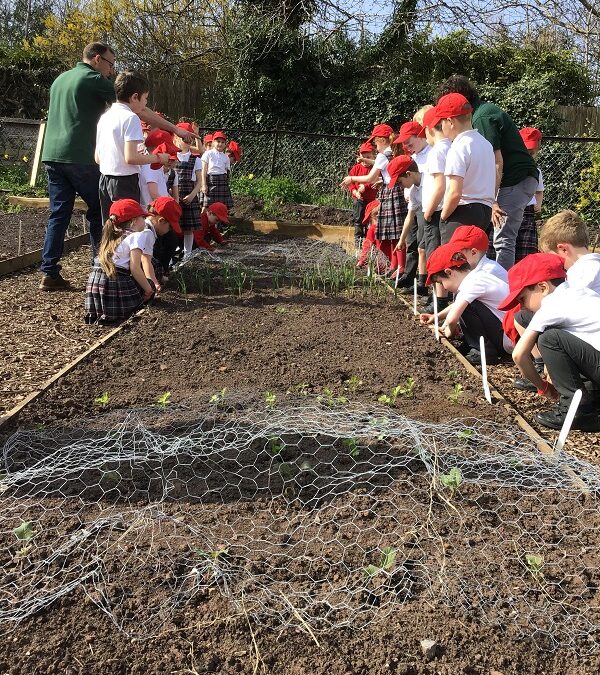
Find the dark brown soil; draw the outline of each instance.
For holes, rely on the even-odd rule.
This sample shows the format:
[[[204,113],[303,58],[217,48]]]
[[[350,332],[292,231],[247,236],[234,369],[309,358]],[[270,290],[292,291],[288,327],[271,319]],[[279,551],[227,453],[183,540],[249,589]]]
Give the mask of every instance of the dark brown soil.
[[[258,290],[237,299],[228,295],[182,297],[173,285],[162,299],[22,413],[20,427],[72,421],[83,415],[95,417],[95,425],[109,424],[113,410],[152,403],[168,390],[172,403],[203,404],[224,388],[264,401],[265,392],[273,392],[279,401],[292,397],[340,396],[370,404],[412,376],[416,382],[413,394],[398,396],[394,409],[413,418],[438,422],[473,416],[508,425],[512,417],[502,406],[485,404],[480,389],[426,330],[419,330],[405,308],[391,296],[371,297],[301,293],[296,289]],[[545,651],[546,642],[520,637],[520,626],[507,620],[494,627],[467,606],[455,607],[442,597],[417,597],[360,629],[337,628],[318,633],[319,647],[305,630],[281,630],[277,623],[259,626],[246,615],[244,606],[236,609],[216,590],[202,595],[162,626],[159,636],[131,639],[118,629],[79,588],[21,624],[0,639],[0,672],[18,675],[22,673],[80,673],[105,675],[115,673],[248,673],[354,675],[393,673],[405,675],[507,674],[592,675],[600,670],[600,656],[593,655],[595,635],[576,650]],[[487,556],[503,543],[504,529],[492,519],[481,526],[487,509],[470,489],[464,492],[465,530],[458,536],[452,528],[444,532],[449,561],[457,547],[456,566],[465,564],[477,574],[478,553],[494,567],[500,584],[522,593],[521,573]],[[126,609],[152,627],[156,618],[155,607],[164,584],[148,570],[140,577],[140,562],[158,542],[142,539],[121,559],[115,556],[113,564],[131,561],[128,575],[119,567],[121,590],[132,595]],[[209,503],[165,506],[175,518],[184,512],[219,536],[239,520],[257,523],[286,512],[283,503],[230,502],[214,510]],[[337,504],[350,506],[347,519],[330,525],[368,534],[372,511],[354,508],[351,493]],[[515,517],[532,516],[531,531],[553,511],[553,496],[549,492],[546,513],[535,497],[514,507]],[[433,638],[440,647],[431,659],[422,654],[420,640]],[[414,516],[418,522],[427,517],[423,503],[414,503]],[[103,392],[110,394],[107,408],[100,408],[93,400]],[[534,610],[544,598],[536,594],[526,599]],[[463,388],[455,404],[449,398],[459,383]],[[311,517],[301,509],[288,517],[303,520]],[[397,515],[392,501],[380,515]],[[182,555],[183,549],[166,551],[164,556]],[[586,544],[595,557],[596,540]],[[597,583],[588,602],[594,605]],[[556,555],[559,560],[563,550],[557,543]],[[577,533],[577,514],[573,511],[574,528]],[[86,518],[82,507],[76,517]]]
[[[247,220],[270,220],[277,219],[305,223],[314,223],[334,225],[352,225],[352,209],[337,208],[328,206],[320,206],[288,203],[281,205],[276,218],[271,214],[264,212],[262,201],[245,195],[234,195],[234,216]]]
[[[42,249],[44,240],[45,230],[49,215],[49,211],[44,209],[23,209],[16,213],[0,213],[0,260],[14,257],[19,255],[19,227],[21,231],[21,245],[20,254]],[[68,236],[75,236],[84,232],[82,220],[83,212],[75,211],[68,231]]]

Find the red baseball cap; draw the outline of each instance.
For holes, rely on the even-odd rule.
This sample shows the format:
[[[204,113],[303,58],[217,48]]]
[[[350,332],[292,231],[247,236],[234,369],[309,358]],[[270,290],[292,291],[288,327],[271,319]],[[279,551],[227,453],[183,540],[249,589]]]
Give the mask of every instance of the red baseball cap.
[[[176,127],[188,132],[189,133],[195,133],[194,129],[191,123],[187,122],[180,122],[176,124]]]
[[[206,134],[203,139],[203,141],[205,144],[213,141],[213,135],[211,134]]]
[[[435,116],[441,120],[443,119],[457,117],[463,115],[468,114],[473,112],[473,107],[463,95],[458,93],[452,93],[441,97],[438,101],[435,110]]]
[[[132,199],[122,199],[114,202],[112,204],[109,211],[109,216],[113,216],[116,218],[111,218],[117,225],[131,220],[139,216],[146,216],[150,215],[138,202]]]
[[[425,136],[425,131],[422,125],[415,121],[410,121],[401,125],[399,132],[399,136],[397,137],[396,142],[404,142],[413,136],[416,136],[421,138]]]
[[[375,149],[371,142],[368,141],[363,143],[359,146],[359,151],[360,153],[369,152],[375,152]]]
[[[388,138],[394,134],[394,131],[392,127],[386,124],[378,124],[373,127],[372,132],[368,140],[369,141],[377,137],[383,137]]]
[[[166,131],[159,129],[155,129],[149,133],[144,142],[147,148],[151,149],[163,143],[172,142],[172,134]]]
[[[242,154],[240,145],[235,141],[231,139],[228,143],[228,149],[233,155],[236,162],[239,162],[241,158],[241,154]]]
[[[229,223],[228,209],[224,203],[220,202],[214,202],[208,206],[208,210],[216,216],[222,223],[227,224]]]
[[[458,252],[456,246],[450,242],[435,249],[427,261],[427,274],[426,285],[432,284],[431,276],[444,270],[450,268],[459,267],[466,263],[464,258],[457,259],[453,258]]]
[[[380,206],[380,201],[376,199],[367,204],[364,214],[362,222],[365,223],[369,222],[372,211]]]
[[[434,127],[439,123],[440,119],[437,115],[435,106],[426,110],[423,117],[423,126],[430,129]]]
[[[485,231],[479,227],[471,225],[460,225],[453,233],[449,243],[454,244],[457,250],[468,249],[474,248],[480,251],[487,252],[489,245],[489,238]]]
[[[561,258],[551,253],[536,253],[528,255],[509,269],[508,274],[509,293],[498,306],[498,310],[505,311],[518,304],[518,297],[526,287],[542,281],[546,281],[567,277]]]
[[[161,217],[168,221],[175,233],[181,234],[180,220],[182,213],[182,208],[179,203],[175,201],[172,197],[166,196],[162,196],[154,200],[149,206]]]
[[[154,148],[153,152],[154,154],[165,153],[169,154],[169,160],[176,160],[178,159],[177,155],[178,149],[173,143],[169,141],[170,142],[162,143]],[[163,166],[159,161],[158,163],[151,163],[150,168],[156,170]]]
[[[387,187],[390,189],[395,186],[399,177],[403,175],[408,171],[410,166],[415,164],[414,160],[409,155],[399,155],[390,160],[387,169],[391,179]]]
[[[520,129],[519,133],[524,142],[526,148],[529,150],[535,149],[542,139],[544,135],[536,128],[527,127]]]
[[[221,140],[227,140],[227,138],[224,132],[222,131],[216,131],[212,134],[213,140],[223,139]]]

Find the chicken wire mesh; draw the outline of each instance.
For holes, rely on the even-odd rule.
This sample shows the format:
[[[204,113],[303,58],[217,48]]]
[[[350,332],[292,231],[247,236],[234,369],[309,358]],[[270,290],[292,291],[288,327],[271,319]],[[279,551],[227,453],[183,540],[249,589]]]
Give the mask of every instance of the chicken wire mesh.
[[[495,424],[469,419],[440,424],[418,422],[399,415],[389,408],[351,403],[329,396],[263,402],[221,391],[205,407],[160,407],[109,413],[94,419],[72,421],[62,428],[17,432],[4,444],[0,502],[0,630],[5,631],[77,590],[128,634],[148,637],[161,631],[204,603],[216,589],[231,603],[231,612],[242,612],[258,623],[279,628],[292,627],[317,632],[345,626],[360,627],[401,607],[440,603],[455,613],[529,636],[547,650],[562,645],[590,651],[597,647],[600,613],[598,602],[599,549],[598,468],[566,456],[542,457],[531,438]]]

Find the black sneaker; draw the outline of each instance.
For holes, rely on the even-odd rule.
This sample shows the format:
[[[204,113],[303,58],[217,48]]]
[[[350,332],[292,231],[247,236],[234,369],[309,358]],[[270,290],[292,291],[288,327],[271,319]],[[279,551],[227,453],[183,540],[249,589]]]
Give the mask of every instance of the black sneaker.
[[[432,314],[434,313],[434,309],[433,302],[432,300],[430,303],[426,305],[422,311],[424,312],[422,313]],[[437,307],[438,309],[438,313],[442,311],[447,308],[448,305],[447,302],[442,302],[438,299]]]
[[[412,292],[414,282],[412,278],[409,278],[403,275],[398,279],[396,286],[398,289],[402,289],[401,292]],[[395,283],[395,278],[394,281]]]
[[[567,412],[563,410],[557,405],[536,414],[537,421],[544,426],[556,430],[560,430],[564,423]],[[600,419],[596,410],[589,411],[578,411],[573,421],[572,428],[577,430],[593,432],[600,431]]]
[[[471,349],[464,355],[466,360],[473,365],[480,366],[481,364],[481,352],[475,349]],[[500,360],[497,355],[492,355],[488,354],[486,349],[486,365],[494,365],[498,364]]]
[[[46,291],[63,290],[67,290],[71,288],[70,282],[66,280],[59,274],[56,276],[52,276],[45,274],[44,275],[41,282],[40,281],[39,289]]]
[[[521,391],[526,391],[537,392],[537,387],[528,379],[523,377],[521,378],[515,378],[512,383],[513,387]]]

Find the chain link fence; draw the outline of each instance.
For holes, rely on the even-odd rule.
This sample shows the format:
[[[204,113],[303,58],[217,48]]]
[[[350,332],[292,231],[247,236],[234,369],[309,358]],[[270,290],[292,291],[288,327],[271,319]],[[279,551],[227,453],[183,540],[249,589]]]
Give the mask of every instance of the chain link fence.
[[[263,131],[230,128],[224,130],[229,138],[235,139],[242,146],[242,158],[233,171],[234,177],[253,175],[257,177],[285,177],[299,184],[325,204],[350,206],[350,202],[346,192],[339,187],[339,182],[353,163],[358,144],[365,139],[349,136],[338,136],[273,130]],[[543,213],[545,217],[565,208],[571,208],[581,212],[593,228],[593,240],[600,230],[600,138],[586,138],[546,137],[536,161],[543,173],[545,187]],[[39,129],[39,121],[0,118],[0,156],[2,166],[19,164],[29,168],[33,160]],[[213,129],[199,129],[203,135]]]

